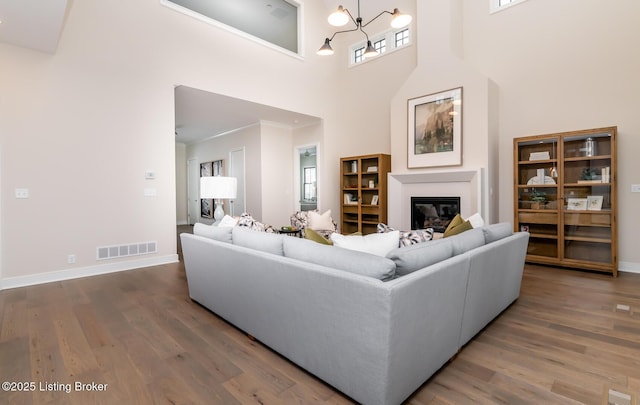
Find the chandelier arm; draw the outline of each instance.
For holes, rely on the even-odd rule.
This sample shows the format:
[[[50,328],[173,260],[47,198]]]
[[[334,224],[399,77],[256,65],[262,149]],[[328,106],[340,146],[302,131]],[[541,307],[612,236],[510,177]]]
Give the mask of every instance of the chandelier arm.
[[[352,15],[347,8],[342,9],[348,14],[354,24],[357,26],[358,24],[356,21],[356,20]],[[359,11],[358,14],[359,16]]]
[[[389,14],[393,15],[393,13],[385,10],[380,13],[368,22],[361,27],[365,27],[375,20],[381,16],[386,13]]]
[[[360,29],[361,28],[357,27],[356,28],[348,30],[344,30],[335,32],[334,33],[330,38],[329,41],[332,41],[333,39],[336,35],[341,33],[352,32],[356,31]]]

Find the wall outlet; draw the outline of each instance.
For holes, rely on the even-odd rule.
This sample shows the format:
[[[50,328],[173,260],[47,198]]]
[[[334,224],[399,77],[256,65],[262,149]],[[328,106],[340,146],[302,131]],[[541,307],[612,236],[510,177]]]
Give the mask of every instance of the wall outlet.
[[[68,254],[68,263],[71,264],[75,264],[76,262],[76,256],[74,254],[70,254],[69,256]]]
[[[16,188],[15,191],[15,198],[20,199],[24,199],[29,198],[29,190],[25,188]]]
[[[640,184],[632,184],[631,187],[631,192],[637,193],[640,192]]]

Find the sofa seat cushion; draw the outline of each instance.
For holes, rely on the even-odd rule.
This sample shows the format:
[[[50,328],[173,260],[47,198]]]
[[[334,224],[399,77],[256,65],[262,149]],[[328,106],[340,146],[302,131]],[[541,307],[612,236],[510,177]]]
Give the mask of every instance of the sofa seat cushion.
[[[399,241],[399,231],[391,231],[393,232],[371,234],[362,236],[360,235],[343,235],[336,233],[332,234],[330,238],[334,245],[342,248],[364,252],[384,257],[390,251],[398,247]]]
[[[219,227],[211,225],[207,225],[202,223],[195,223],[193,230],[193,234],[196,235],[206,237],[211,239],[228,243],[232,243],[232,228],[228,227]]]
[[[284,235],[280,234],[276,234],[253,230],[246,227],[238,226],[232,228],[232,240],[234,245],[250,248],[257,250],[282,256],[283,254],[283,241]]]
[[[384,281],[394,278],[396,267],[393,261],[385,258],[354,250],[344,249],[339,247],[321,244],[309,240],[298,238],[286,237],[283,241],[283,246],[284,256],[305,262],[312,263],[340,270],[373,278]]]
[[[396,276],[402,276],[447,259],[453,256],[453,242],[449,239],[439,239],[439,240],[416,244],[406,247],[397,248],[391,251],[387,254],[387,258],[391,259],[396,264]]]

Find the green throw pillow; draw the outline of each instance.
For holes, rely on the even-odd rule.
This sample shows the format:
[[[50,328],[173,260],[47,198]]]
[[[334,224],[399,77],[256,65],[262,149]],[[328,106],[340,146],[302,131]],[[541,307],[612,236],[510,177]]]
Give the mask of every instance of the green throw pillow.
[[[305,236],[305,238],[313,241],[319,243],[329,245],[333,245],[333,241],[329,240],[316,231],[313,230],[309,228],[305,228],[304,232]]]
[[[445,231],[443,236],[444,238],[458,234],[468,230],[473,229],[472,225],[469,221],[465,221],[460,214],[457,214],[451,221],[447,227]]]

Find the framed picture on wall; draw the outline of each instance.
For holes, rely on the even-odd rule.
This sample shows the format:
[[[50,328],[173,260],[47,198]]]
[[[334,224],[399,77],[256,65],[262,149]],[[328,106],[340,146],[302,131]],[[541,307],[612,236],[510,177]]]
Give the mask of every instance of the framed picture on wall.
[[[203,177],[212,176],[212,162],[204,162],[200,164],[200,177]]]
[[[212,176],[222,176],[223,174],[223,160],[217,160],[212,162],[211,161],[212,167]]]
[[[436,93],[408,100],[408,156],[407,163],[409,168],[447,166],[462,165],[462,87]]]

